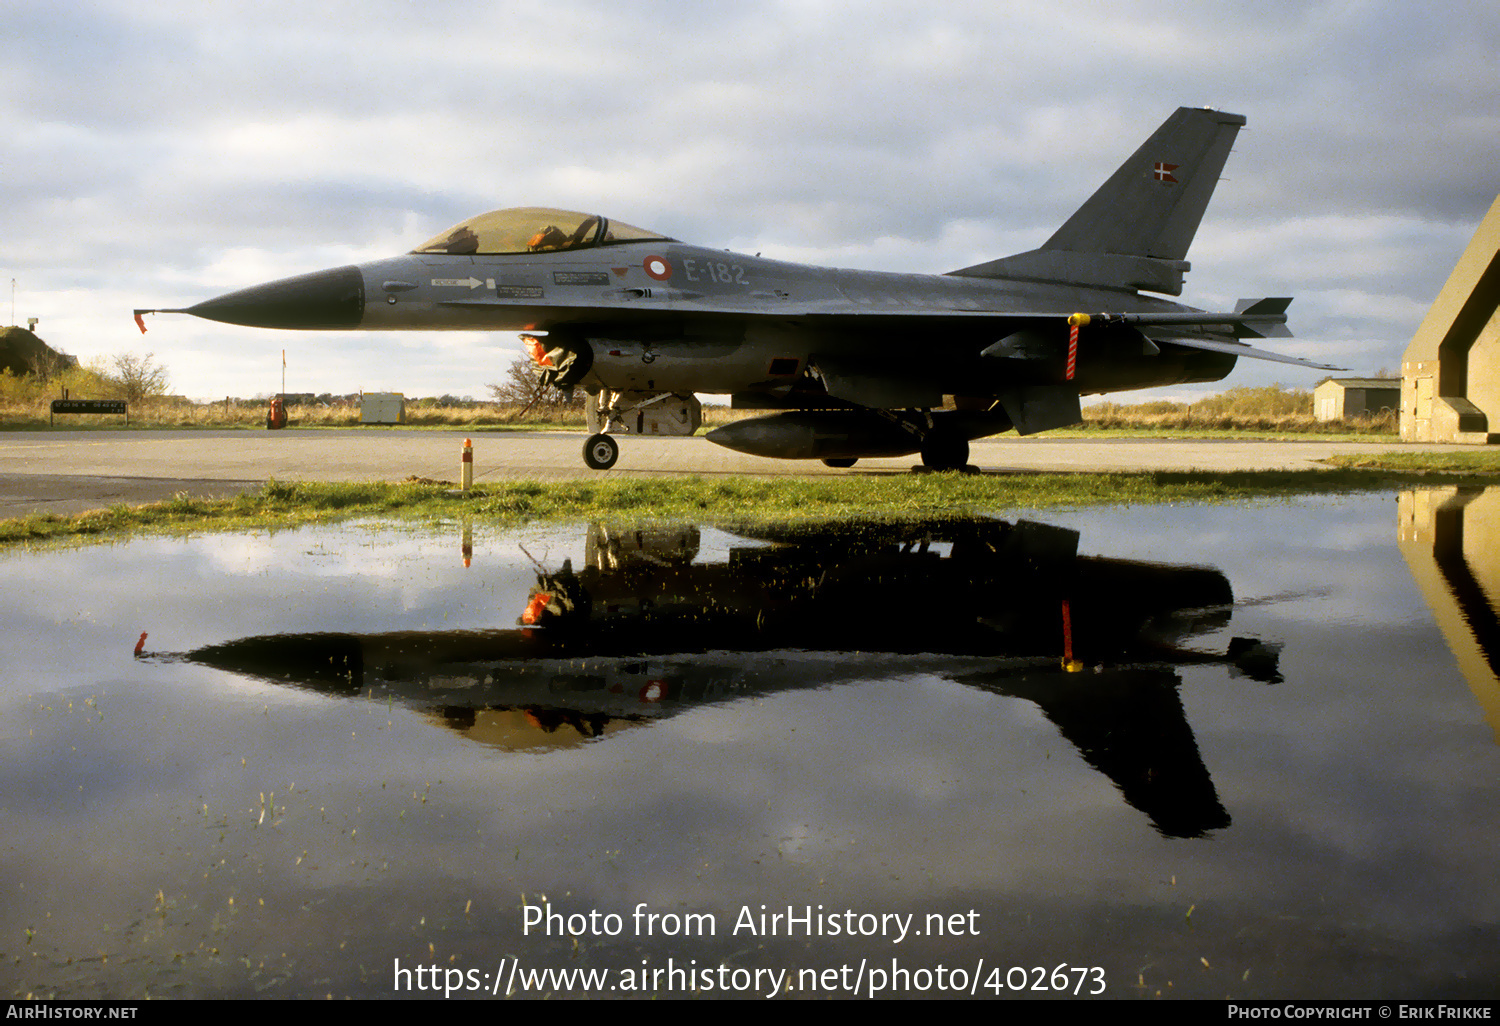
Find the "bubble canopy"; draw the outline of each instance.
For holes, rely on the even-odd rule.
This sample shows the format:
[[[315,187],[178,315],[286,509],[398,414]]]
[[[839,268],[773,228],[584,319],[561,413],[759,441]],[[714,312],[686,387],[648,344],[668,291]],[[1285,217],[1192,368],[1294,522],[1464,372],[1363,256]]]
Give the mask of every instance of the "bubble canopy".
[[[479,254],[514,254],[556,252],[652,240],[671,241],[668,237],[598,215],[545,207],[523,207],[495,210],[472,217],[435,236],[412,251],[416,254],[474,255]]]

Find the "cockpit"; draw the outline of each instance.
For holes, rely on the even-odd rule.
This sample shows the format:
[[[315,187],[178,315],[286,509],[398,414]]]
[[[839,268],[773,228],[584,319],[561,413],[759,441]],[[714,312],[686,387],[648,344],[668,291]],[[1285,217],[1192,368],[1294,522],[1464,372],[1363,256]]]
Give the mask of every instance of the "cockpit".
[[[552,208],[524,207],[491,211],[468,219],[434,237],[412,251],[416,254],[439,254],[462,255],[548,253],[651,240],[672,241],[668,237],[596,215]]]

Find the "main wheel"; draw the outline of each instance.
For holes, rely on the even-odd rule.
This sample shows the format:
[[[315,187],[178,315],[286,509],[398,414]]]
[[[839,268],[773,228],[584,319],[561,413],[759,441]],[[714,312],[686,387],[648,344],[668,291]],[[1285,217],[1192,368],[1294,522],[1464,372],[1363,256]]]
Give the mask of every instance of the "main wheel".
[[[590,436],[583,448],[584,461],[591,470],[606,470],[613,466],[617,460],[619,452],[618,443],[610,436],[602,433]]]
[[[922,463],[930,469],[937,470],[961,469],[967,464],[969,452],[969,444],[966,439],[943,432],[933,432],[924,442],[921,452]]]
[[[840,469],[846,469],[854,466],[857,462],[857,458],[827,458],[820,460],[824,465],[831,468]]]

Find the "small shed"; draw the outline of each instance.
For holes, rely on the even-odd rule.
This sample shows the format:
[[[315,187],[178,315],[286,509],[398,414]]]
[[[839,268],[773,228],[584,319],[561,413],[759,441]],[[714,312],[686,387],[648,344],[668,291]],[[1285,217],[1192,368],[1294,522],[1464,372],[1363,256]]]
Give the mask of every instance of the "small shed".
[[[1314,387],[1314,416],[1316,421],[1330,421],[1343,420],[1359,416],[1372,416],[1387,412],[1400,412],[1401,380],[1394,378],[1331,378]]]
[[[401,424],[405,422],[404,411],[404,393],[374,393],[362,393],[361,400],[361,424]]]

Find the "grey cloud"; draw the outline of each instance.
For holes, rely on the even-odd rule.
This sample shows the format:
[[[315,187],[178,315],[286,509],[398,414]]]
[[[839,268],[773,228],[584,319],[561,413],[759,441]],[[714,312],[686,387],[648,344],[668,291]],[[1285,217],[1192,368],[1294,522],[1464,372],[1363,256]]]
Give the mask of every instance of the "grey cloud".
[[[0,217],[7,266],[39,293],[97,283],[150,295],[212,290],[210,269],[237,249],[290,265],[332,246],[405,245],[479,210],[534,202],[593,209],[694,242],[836,256],[844,265],[938,271],[1040,243],[1175,106],[1210,103],[1250,117],[1206,222],[1189,288],[1247,294],[1324,289],[1412,297],[1447,275],[1454,225],[1471,229],[1493,198],[1500,83],[1491,72],[1500,15],[1480,2],[1429,10],[1398,4],[1098,4],[1076,9],[1032,4],[786,3],[773,4],[575,3],[208,6],[172,0],[155,5],[21,6],[8,15],[17,43],[0,56],[0,123],[8,202]],[[1375,217],[1377,234],[1352,238],[1362,252],[1337,258],[1342,236],[1310,237],[1306,224]],[[1361,327],[1399,348],[1415,326],[1383,310]],[[224,391],[210,366],[178,367],[173,376],[191,393]],[[354,369],[330,363],[325,388],[342,391]],[[131,339],[94,328],[91,344],[125,346]],[[78,328],[122,315],[70,311]],[[956,236],[976,250],[948,256],[939,247]],[[408,354],[410,373],[432,380],[427,365]],[[173,329],[197,348],[210,336]]]

